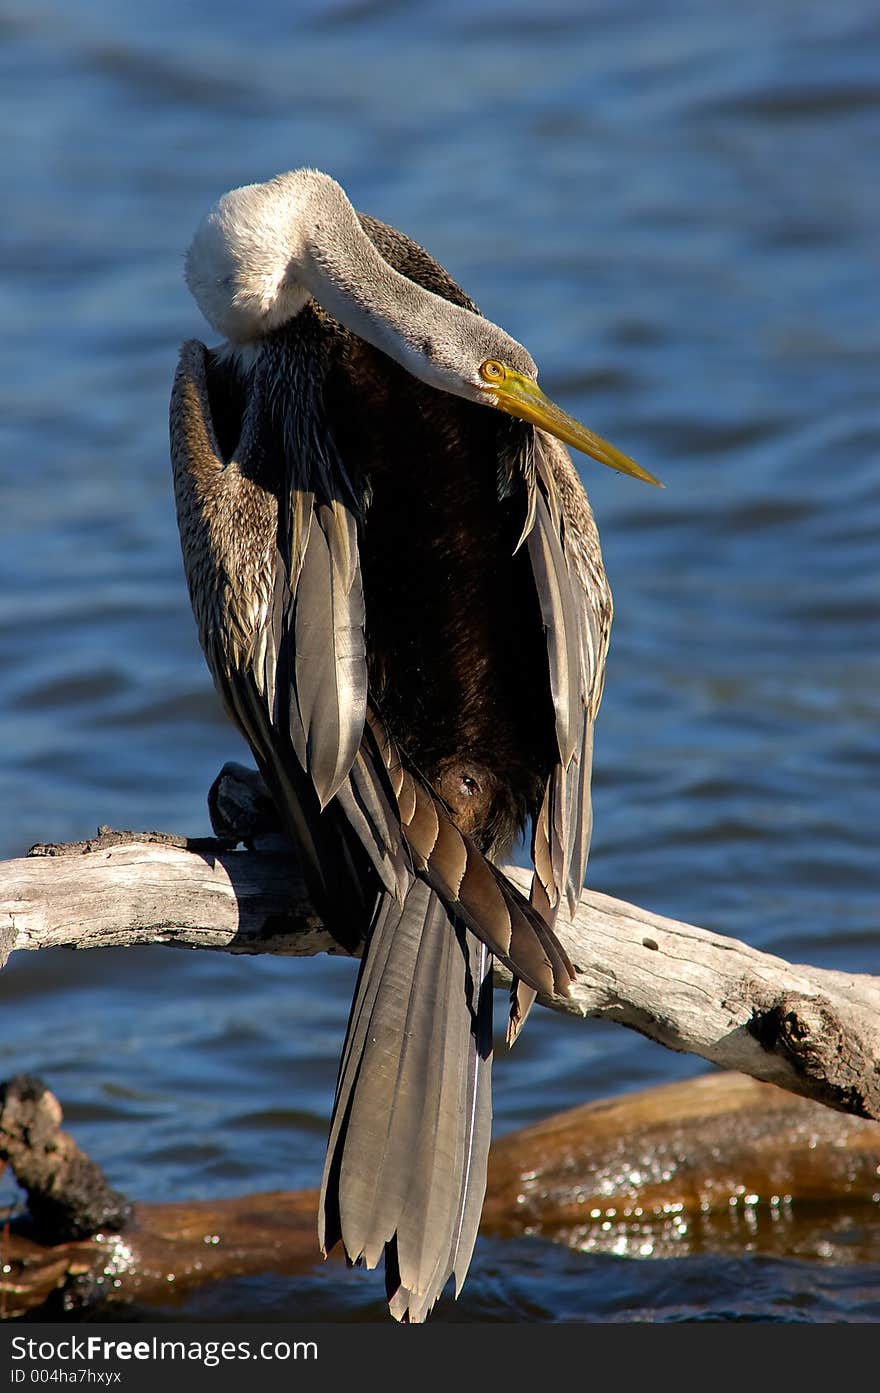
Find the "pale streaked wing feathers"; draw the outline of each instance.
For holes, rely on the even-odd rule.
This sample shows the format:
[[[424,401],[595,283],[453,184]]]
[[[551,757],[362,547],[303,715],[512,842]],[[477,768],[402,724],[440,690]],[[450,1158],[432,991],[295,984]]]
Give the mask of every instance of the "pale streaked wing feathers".
[[[535,870],[531,901],[552,927],[561,899],[565,898],[573,915],[583,887],[592,827],[591,791],[593,725],[601,698],[612,611],[592,513],[567,450],[556,440],[536,431],[530,468],[534,483],[529,509],[534,522],[528,537],[528,549],[547,637],[548,669],[554,703],[559,761],[551,772],[534,826],[533,853]],[[515,989],[509,1036],[515,1039],[534,996],[528,988]]]

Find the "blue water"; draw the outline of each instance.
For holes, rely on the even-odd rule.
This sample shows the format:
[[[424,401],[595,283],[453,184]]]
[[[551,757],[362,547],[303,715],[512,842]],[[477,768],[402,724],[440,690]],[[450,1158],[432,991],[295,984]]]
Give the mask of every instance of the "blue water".
[[[583,462],[617,606],[596,754],[595,835],[589,878],[598,888],[801,961],[878,973],[880,470],[878,247],[878,16],[875,2],[583,0],[306,3],[154,0],[148,5],[20,0],[0,6],[0,126],[7,135],[0,243],[0,856],[91,833],[97,824],[207,833],[205,792],[223,761],[246,753],[219,710],[198,649],[180,565],[167,462],[166,404],[179,341],[206,332],[181,280],[182,255],[199,217],[224,189],[306,163],[332,171],[358,205],[424,242],[491,316],[530,348],[548,392],[667,482],[661,494]],[[0,1078],[24,1069],[41,1074],[62,1098],[70,1125],[123,1189],[142,1200],[215,1195],[316,1183],[353,973],[347,962],[246,960],[155,951],[18,956],[1,977]],[[625,1263],[529,1243],[481,1245],[457,1319],[665,1319],[756,1314],[755,1289],[775,1318],[859,1319],[880,1300],[878,1273],[780,1263]],[[514,1057],[495,1068],[498,1132],[591,1098],[697,1073],[701,1066],[608,1025],[577,1026],[537,1011]],[[326,1269],[307,1282],[232,1285],[222,1312],[379,1315],[378,1285]]]

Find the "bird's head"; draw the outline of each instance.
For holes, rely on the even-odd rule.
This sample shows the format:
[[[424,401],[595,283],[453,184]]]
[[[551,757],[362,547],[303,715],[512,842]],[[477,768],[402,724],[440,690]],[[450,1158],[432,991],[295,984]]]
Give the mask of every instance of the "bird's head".
[[[472,399],[530,423],[611,468],[651,484],[663,487],[653,475],[563,410],[545,395],[537,383],[537,368],[527,351],[502,331],[487,323],[487,327],[495,331],[495,341],[488,340],[477,353],[469,378]]]
[[[325,173],[304,168],[226,193],[200,224],[186,258],[186,281],[209,322],[234,345],[257,344],[263,337],[296,317],[311,298],[350,330],[391,357],[424,383],[524,420],[620,472],[657,485],[655,477],[555,405],[537,386],[537,367],[527,350],[494,323],[417,285],[385,262],[364,232],[343,189]]]
[[[501,328],[480,315],[422,291],[419,300],[433,301],[429,314],[417,311],[399,320],[390,333],[385,319],[376,325],[373,341],[415,376],[435,388],[497,410],[530,423],[611,468],[654,485],[662,486],[649,472],[562,410],[544,394],[537,382],[538,368],[528,351]]]

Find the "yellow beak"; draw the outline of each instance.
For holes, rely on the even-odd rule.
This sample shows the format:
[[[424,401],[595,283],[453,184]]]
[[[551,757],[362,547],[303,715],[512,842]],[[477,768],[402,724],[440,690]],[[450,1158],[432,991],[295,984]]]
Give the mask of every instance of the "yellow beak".
[[[589,430],[546,397],[535,382],[505,367],[503,380],[487,382],[486,388],[498,408],[515,417],[528,421],[603,464],[618,471],[659,487],[664,487],[655,477],[609,443]]]

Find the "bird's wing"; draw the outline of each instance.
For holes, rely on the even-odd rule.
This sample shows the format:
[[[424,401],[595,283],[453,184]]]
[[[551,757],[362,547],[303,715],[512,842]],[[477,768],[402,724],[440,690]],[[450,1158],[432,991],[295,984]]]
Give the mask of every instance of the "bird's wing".
[[[287,735],[324,809],[349,775],[360,745],[366,712],[367,676],[363,593],[357,534],[360,500],[338,460],[332,433],[321,417],[317,401],[299,411],[295,385],[286,399],[279,401],[276,383],[282,376],[270,353],[262,354],[254,371],[241,447],[261,457],[273,454],[278,493],[278,521],[273,593],[268,616],[276,677],[272,718],[277,732]],[[305,383],[301,393],[308,398],[313,384]]]
[[[223,457],[211,403],[227,395],[227,381],[238,369],[209,354],[202,344],[190,343],[183,348],[171,400],[171,439],[179,522],[190,590],[205,655],[224,704],[249,743],[298,849],[312,896],[340,942],[355,948],[371,918],[379,883],[402,895],[411,880],[388,797],[361,752],[367,698],[363,600],[353,510],[328,492],[322,472],[291,453],[256,374],[245,383],[239,438]]]
[[[583,886],[592,826],[590,787],[594,720],[601,700],[612,613],[611,595],[604,572],[596,527],[584,491],[565,447],[551,437],[535,431],[531,509],[535,517],[526,540],[547,639],[548,667],[555,715],[558,759],[549,777],[535,827],[533,849],[535,872],[532,901],[552,923],[563,897],[573,914]]]

